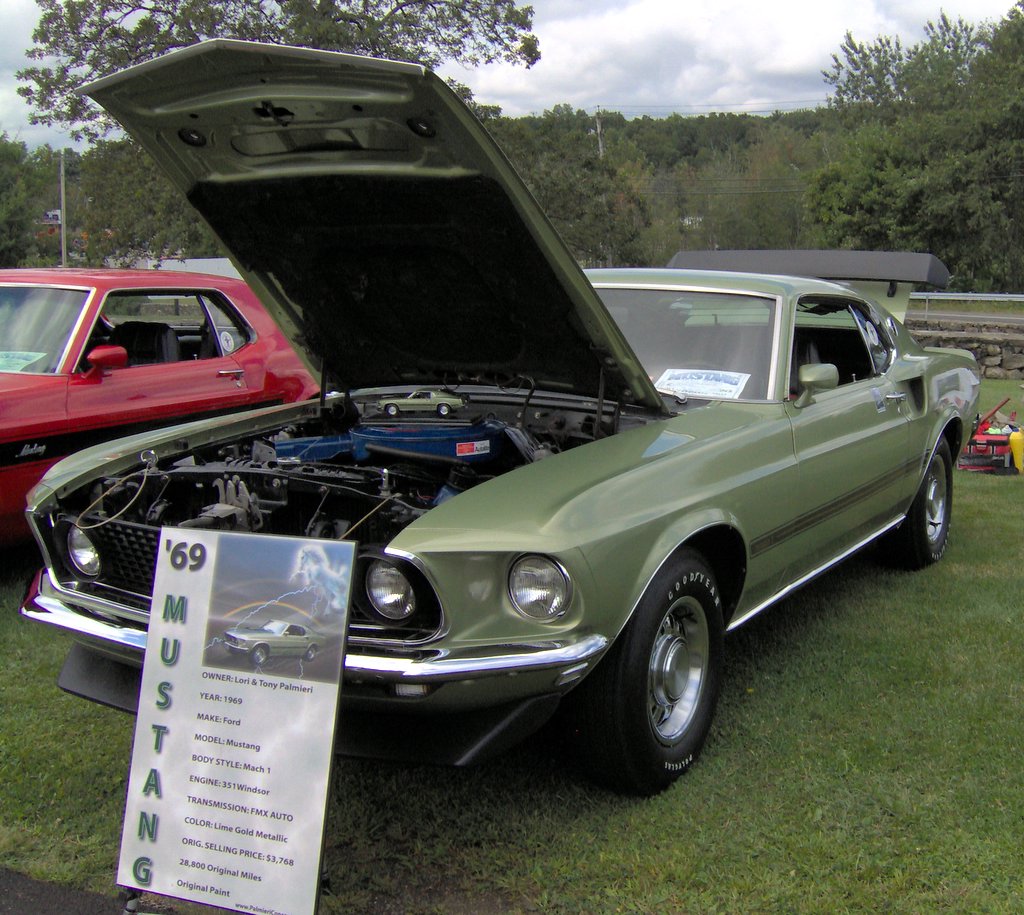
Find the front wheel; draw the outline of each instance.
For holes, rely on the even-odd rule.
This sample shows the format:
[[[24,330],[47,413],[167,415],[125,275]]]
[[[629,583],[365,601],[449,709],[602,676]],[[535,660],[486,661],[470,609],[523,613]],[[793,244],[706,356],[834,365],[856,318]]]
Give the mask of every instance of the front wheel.
[[[896,566],[911,570],[917,570],[938,561],[942,556],[947,546],[952,509],[953,485],[951,452],[947,441],[943,438],[936,447],[917,493],[904,521],[887,538],[887,558]]]
[[[384,406],[384,411],[387,416],[392,417],[397,416],[399,410],[396,404],[392,403],[389,403]]]
[[[257,645],[251,650],[250,657],[251,664],[255,668],[262,668],[269,658],[269,647],[262,645]]]
[[[631,620],[595,671],[566,699],[582,765],[595,780],[620,793],[647,796],[665,789],[695,762],[705,742],[714,714],[722,679],[723,629],[721,603],[715,577],[701,555],[687,549],[658,572],[644,593]]]

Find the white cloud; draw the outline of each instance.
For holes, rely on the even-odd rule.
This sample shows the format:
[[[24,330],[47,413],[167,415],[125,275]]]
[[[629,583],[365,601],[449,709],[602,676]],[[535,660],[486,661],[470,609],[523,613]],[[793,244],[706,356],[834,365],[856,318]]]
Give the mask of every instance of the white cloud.
[[[656,114],[712,110],[767,110],[809,106],[824,101],[827,89],[820,72],[828,68],[847,31],[865,42],[884,34],[897,35],[910,44],[923,38],[924,24],[942,12],[977,23],[1001,19],[1012,6],[1010,0],[957,0],[933,4],[927,0],[788,0],[722,0],[715,4],[661,0],[621,0],[596,3],[580,0],[533,0],[536,33],[540,39],[541,61],[529,71],[502,63],[470,71],[452,67],[445,71],[471,87],[481,102],[501,105],[506,114],[538,113],[563,102],[584,109],[600,107]]]
[[[535,9],[535,32],[540,40],[542,59],[530,70],[501,63],[469,71],[451,66],[442,71],[471,86],[480,102],[499,105],[507,115],[539,113],[563,102],[584,110],[602,107],[631,114],[733,110],[766,111],[815,106],[824,102],[827,88],[821,76],[849,30],[857,39],[869,42],[880,35],[898,35],[908,44],[922,39],[925,22],[937,19],[941,12],[977,23],[1002,19],[1012,6],[1011,0],[718,0],[714,4],[692,0],[528,0]],[[0,130],[33,146],[46,142],[56,147],[68,142],[65,133],[28,125],[30,109],[16,93],[15,72],[29,63],[25,57],[39,14],[34,0],[0,0],[4,28],[0,32]]]
[[[32,63],[25,54],[32,46],[32,35],[41,13],[34,0],[0,0],[2,12],[2,27],[0,31],[0,133],[5,133],[9,139],[21,141],[31,148],[48,143],[54,148],[73,145],[66,133],[62,131],[30,124],[31,107],[17,94],[17,87],[22,85],[16,78],[16,72]]]

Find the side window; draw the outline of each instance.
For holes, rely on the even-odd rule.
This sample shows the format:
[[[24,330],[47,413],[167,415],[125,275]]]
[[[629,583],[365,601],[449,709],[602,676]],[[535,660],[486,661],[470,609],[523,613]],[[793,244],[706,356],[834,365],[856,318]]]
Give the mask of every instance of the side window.
[[[125,347],[128,354],[128,365],[133,366],[176,362],[191,358],[197,350],[206,317],[196,295],[190,292],[140,291],[112,292],[104,302],[102,317],[109,327],[109,343]]]
[[[858,308],[848,300],[825,298],[806,298],[798,304],[795,321],[791,362],[791,394],[799,393],[798,374],[800,366],[815,363],[832,363],[838,370],[840,386],[873,377],[880,369],[876,369],[875,352],[868,349],[869,333],[873,333],[873,339],[879,344],[886,339]],[[888,361],[888,351],[878,353],[878,358]]]
[[[855,307],[852,311],[870,355],[873,368],[875,374],[881,374],[888,368],[893,356],[893,346],[890,338],[884,327],[877,323],[866,313]]]
[[[128,366],[134,366],[213,358],[233,351],[249,339],[247,328],[228,306],[207,293],[186,290],[132,291],[110,293],[104,304],[101,321],[107,329],[108,343],[125,347],[128,354]]]
[[[210,316],[213,331],[210,341],[212,345],[212,352],[206,353],[204,357],[214,355],[228,355],[252,340],[252,333],[237,313],[225,300],[210,294],[205,294],[201,298]]]

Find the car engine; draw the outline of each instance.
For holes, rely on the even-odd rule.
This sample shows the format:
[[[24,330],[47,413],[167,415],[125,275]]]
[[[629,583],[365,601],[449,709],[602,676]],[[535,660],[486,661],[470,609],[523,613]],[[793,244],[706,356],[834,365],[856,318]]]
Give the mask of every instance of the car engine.
[[[447,499],[515,468],[612,433],[624,423],[642,422],[641,417],[623,417],[617,408],[598,411],[594,402],[580,402],[567,409],[564,397],[546,403],[511,399],[468,404],[455,418],[421,417],[396,420],[375,413],[371,405],[357,406],[347,399],[330,401],[316,419],[201,448],[165,462],[143,452],[144,466],[121,477],[100,477],[87,490],[65,498],[53,526],[54,551],[65,560],[65,568],[53,570],[65,584],[148,611],[160,527],[172,526],[359,541],[357,571],[384,555],[385,546],[406,526]],[[353,595],[353,635],[358,639],[361,618],[366,636],[401,637],[405,642],[429,638],[440,623],[440,607],[399,623],[383,620],[366,608],[358,592]],[[66,544],[84,534],[101,556],[102,572],[85,581]],[[418,581],[425,604],[437,603],[425,581]],[[412,567],[405,572],[414,579],[419,575]]]

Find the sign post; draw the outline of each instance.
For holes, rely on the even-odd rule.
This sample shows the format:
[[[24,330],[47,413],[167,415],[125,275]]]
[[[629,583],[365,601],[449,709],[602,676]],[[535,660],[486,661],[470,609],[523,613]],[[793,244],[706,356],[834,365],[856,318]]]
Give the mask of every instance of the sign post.
[[[353,543],[175,528],[162,529],[118,869],[119,885],[237,911],[281,915],[312,915],[319,892],[325,814],[333,754],[355,548]]]

